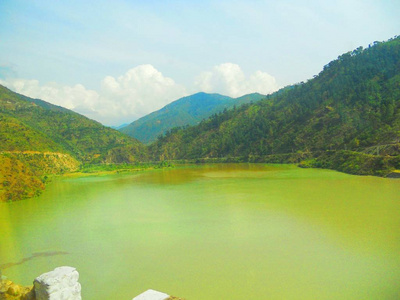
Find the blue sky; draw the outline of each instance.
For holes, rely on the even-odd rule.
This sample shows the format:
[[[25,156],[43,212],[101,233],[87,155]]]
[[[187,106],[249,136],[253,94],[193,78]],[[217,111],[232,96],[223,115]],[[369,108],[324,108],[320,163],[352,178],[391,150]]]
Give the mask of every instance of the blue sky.
[[[284,86],[306,80],[319,73],[324,65],[343,53],[376,41],[386,40],[400,33],[400,0],[290,1],[127,1],[120,0],[108,1],[34,1],[0,0],[0,83],[18,92],[70,108],[109,125],[114,125],[132,121],[180,97],[200,91],[217,92],[235,97],[252,92],[268,93]]]

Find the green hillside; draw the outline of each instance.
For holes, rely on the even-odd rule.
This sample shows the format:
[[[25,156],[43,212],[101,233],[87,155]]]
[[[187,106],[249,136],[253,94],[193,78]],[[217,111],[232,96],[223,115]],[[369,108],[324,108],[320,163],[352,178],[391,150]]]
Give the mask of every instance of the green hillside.
[[[133,163],[147,159],[147,149],[138,141],[119,132],[64,108],[36,99],[32,99],[13,92],[0,85],[0,200],[16,200],[37,195],[43,189],[49,175],[58,174],[76,170],[81,163]]]
[[[184,97],[173,102],[161,109],[143,117],[118,130],[124,133],[135,138],[144,143],[149,143],[155,141],[157,137],[165,133],[166,131],[175,127],[182,127],[188,125],[196,125],[202,120],[214,114],[233,107],[233,106],[251,102],[255,102],[265,97],[265,96],[257,93],[246,95],[235,99],[230,97],[217,94],[209,94],[201,92],[190,96]]]
[[[56,106],[41,100],[26,97],[13,92],[2,86],[0,86],[0,138],[0,151],[40,151],[61,152],[70,154],[77,159],[81,161],[91,162],[95,159],[99,160],[105,159],[112,149],[126,147],[130,149],[130,155],[134,155],[136,160],[142,160],[146,158],[146,148],[136,140],[126,136],[115,130],[104,126],[97,122],[64,108]]]
[[[260,160],[267,161],[271,155],[303,153],[308,153],[308,157],[318,157],[323,151],[325,163],[320,162],[320,166],[340,169],[328,160],[326,152],[334,153],[338,151],[364,152],[369,155],[376,155],[379,159],[384,155],[393,158],[400,154],[398,145],[400,134],[400,36],[385,42],[376,42],[365,49],[360,48],[342,55],[325,66],[320,74],[311,80],[284,89],[254,104],[249,104],[221,113],[215,114],[198,125],[183,129],[173,129],[150,146],[155,159],[182,159],[232,157],[241,157],[245,160]],[[397,167],[397,163],[389,159],[390,162],[382,162],[382,168],[390,169]],[[392,149],[385,152],[378,149]],[[314,166],[319,164],[309,162]]]

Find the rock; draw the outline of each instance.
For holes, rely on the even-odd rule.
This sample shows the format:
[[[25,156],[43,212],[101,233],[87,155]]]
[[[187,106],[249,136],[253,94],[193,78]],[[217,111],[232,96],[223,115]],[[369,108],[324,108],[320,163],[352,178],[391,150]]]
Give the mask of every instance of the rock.
[[[19,286],[15,284],[11,284],[8,289],[7,292],[7,294],[14,296],[15,296],[19,295],[21,291],[20,292],[20,288]]]
[[[34,291],[33,290],[33,286],[30,286],[26,287],[16,284],[9,280],[1,280],[0,283],[0,300],[36,300]]]
[[[170,296],[164,293],[150,289],[132,299],[133,300],[165,300],[169,298]]]
[[[37,300],[81,300],[81,287],[78,281],[79,275],[75,268],[65,266],[57,268],[50,272],[42,274],[34,280],[34,285],[36,297]]]
[[[11,281],[7,280],[1,280],[0,283],[0,293],[4,294],[7,293],[9,287],[12,283]]]
[[[35,292],[32,286],[31,288],[26,291],[26,293],[21,296],[20,300],[36,300]]]

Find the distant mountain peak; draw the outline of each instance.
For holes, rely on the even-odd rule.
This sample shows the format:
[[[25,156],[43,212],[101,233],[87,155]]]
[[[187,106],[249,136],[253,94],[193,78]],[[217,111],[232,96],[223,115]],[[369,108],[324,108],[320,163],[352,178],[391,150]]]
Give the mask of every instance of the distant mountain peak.
[[[176,100],[170,103],[159,110],[151,113],[135,121],[123,128],[118,130],[137,139],[145,143],[149,143],[156,140],[158,136],[175,127],[198,124],[202,120],[214,114],[230,108],[235,105],[239,105],[253,101],[258,101],[266,96],[256,93],[243,96],[238,98],[234,98],[216,93],[199,92],[192,95],[186,96]]]

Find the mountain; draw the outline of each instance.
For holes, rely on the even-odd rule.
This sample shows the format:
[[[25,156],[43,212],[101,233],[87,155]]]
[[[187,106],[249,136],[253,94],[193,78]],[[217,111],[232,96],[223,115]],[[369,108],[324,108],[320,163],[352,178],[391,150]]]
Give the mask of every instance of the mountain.
[[[150,147],[155,159],[183,159],[229,157],[241,157],[245,160],[255,160],[268,161],[268,156],[307,153],[307,157],[325,156],[318,163],[314,161],[313,165],[333,167],[333,156],[345,168],[344,164],[355,173],[362,173],[357,161],[340,160],[338,156],[352,157],[342,151],[361,153],[357,159],[376,162],[380,168],[389,164],[387,168],[400,168],[400,153],[400,37],[396,37],[386,42],[376,42],[365,49],[360,47],[339,57],[325,66],[318,76],[306,82],[291,86],[277,92],[254,104],[247,104],[235,109],[216,114],[196,126],[171,131],[159,139]],[[330,153],[331,161],[326,156]]]
[[[79,161],[86,162],[105,160],[117,148],[130,148],[138,159],[143,159],[145,155],[146,151],[145,147],[135,139],[128,137],[113,129],[104,126],[79,114],[69,110],[46,102],[38,99],[34,99],[15,93],[0,85],[0,151],[37,151],[60,152],[70,154]]]
[[[47,175],[58,174],[77,169],[79,164],[104,162],[108,163],[133,162],[147,160],[147,149],[138,141],[119,132],[62,107],[56,106],[38,99],[34,99],[15,93],[0,85],[0,200],[16,200],[36,195],[42,190],[47,179]]]
[[[113,129],[118,130],[123,128],[129,125],[128,123],[123,123],[125,124],[122,124],[118,126],[109,126]]]
[[[239,105],[260,100],[266,96],[257,93],[246,95],[235,99],[230,97],[217,94],[209,94],[201,92],[193,95],[181,98],[167,105],[161,109],[143,117],[122,128],[117,129],[130,136],[135,138],[144,143],[149,143],[155,141],[159,135],[163,134],[168,130],[172,128],[198,124],[202,120],[225,109],[229,109],[235,105]]]

